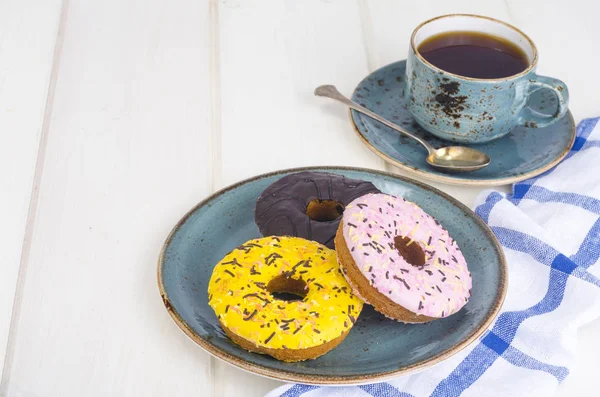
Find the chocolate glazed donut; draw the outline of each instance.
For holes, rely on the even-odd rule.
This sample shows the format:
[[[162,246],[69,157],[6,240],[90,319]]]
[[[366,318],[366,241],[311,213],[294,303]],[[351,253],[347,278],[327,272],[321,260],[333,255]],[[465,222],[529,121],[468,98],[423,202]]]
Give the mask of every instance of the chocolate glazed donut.
[[[258,199],[255,210],[255,221],[263,236],[294,236],[316,241],[330,248],[334,248],[334,238],[345,207],[355,199],[368,193],[376,193],[380,192],[372,183],[360,180],[350,179],[343,176],[328,173],[314,172],[302,172],[286,176],[267,187]]]

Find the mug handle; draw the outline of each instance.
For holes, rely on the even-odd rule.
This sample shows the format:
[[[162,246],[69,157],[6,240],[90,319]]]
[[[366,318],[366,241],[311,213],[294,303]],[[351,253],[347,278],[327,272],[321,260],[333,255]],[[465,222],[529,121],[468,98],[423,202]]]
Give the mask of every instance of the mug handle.
[[[533,78],[529,80],[530,87],[528,96],[541,89],[549,89],[554,92],[558,100],[558,108],[554,115],[546,115],[533,110],[527,105],[521,110],[518,123],[528,128],[539,128],[547,126],[557,121],[567,112],[568,108],[569,95],[567,87],[563,81],[554,78],[538,75],[535,74]]]

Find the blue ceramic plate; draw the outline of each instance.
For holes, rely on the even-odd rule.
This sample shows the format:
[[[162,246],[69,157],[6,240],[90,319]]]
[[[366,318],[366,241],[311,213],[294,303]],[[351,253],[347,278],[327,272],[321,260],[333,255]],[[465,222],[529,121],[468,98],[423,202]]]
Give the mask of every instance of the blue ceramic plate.
[[[426,179],[457,185],[485,185],[489,186],[513,183],[538,175],[553,167],[567,154],[575,139],[575,124],[570,111],[560,120],[548,127],[535,129],[518,127],[507,135],[495,141],[470,146],[486,153],[491,159],[490,165],[478,171],[459,174],[448,174],[437,171],[426,163],[426,151],[421,145],[372,119],[355,111],[351,111],[351,120],[359,136],[368,147],[386,161],[398,167],[414,173]],[[405,61],[400,61],[376,70],[359,84],[351,98],[356,102],[401,126],[410,132],[423,137],[435,147],[448,146],[450,143],[437,138],[423,130],[413,119],[405,106],[403,96],[405,69]],[[531,96],[528,103],[532,108],[542,113],[553,113],[556,108],[556,97],[550,90],[539,90]]]
[[[158,266],[158,282],[163,301],[168,311],[179,327],[193,340],[211,354],[245,370],[281,380],[313,384],[351,384],[372,382],[427,367],[453,355],[478,338],[489,326],[499,311],[505,295],[507,278],[504,258],[499,245],[489,228],[468,208],[442,192],[416,181],[382,172],[354,168],[320,167],[285,170],[245,180],[216,193],[193,208],[174,228],[163,247]],[[389,320],[366,305],[357,322],[346,339],[336,348],[318,359],[295,363],[283,363],[268,356],[248,352],[235,345],[223,332],[212,309],[208,304],[207,285],[215,265],[228,252],[246,241],[261,236],[254,222],[254,209],[257,198],[266,187],[285,175],[305,170],[329,172],[372,182],[382,191],[403,197],[418,204],[442,223],[457,241],[466,257],[473,280],[472,297],[464,309],[449,317],[424,324],[408,325]]]

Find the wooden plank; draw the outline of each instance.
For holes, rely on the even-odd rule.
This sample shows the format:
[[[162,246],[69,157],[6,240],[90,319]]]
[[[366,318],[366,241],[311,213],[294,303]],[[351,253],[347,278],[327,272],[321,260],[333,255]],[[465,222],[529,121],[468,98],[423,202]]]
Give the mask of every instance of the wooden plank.
[[[36,161],[42,138],[46,102],[50,85],[61,7],[61,0],[44,1],[34,0],[11,0],[0,2],[0,191],[0,238],[2,248],[0,252],[0,320],[0,373],[2,373],[10,326],[24,241],[30,201],[36,168]]]
[[[314,165],[348,165],[382,169],[384,162],[362,145],[349,123],[348,110],[341,105],[313,95],[314,88],[323,84],[335,84],[343,93],[350,95],[357,84],[368,72],[358,6],[353,2],[336,2],[307,1],[303,2],[255,1],[220,1],[222,141],[223,154],[221,186],[264,172],[290,167]],[[279,384],[241,371],[216,361],[213,366],[218,377],[213,381],[222,388],[216,395],[222,396],[261,395]]]
[[[211,394],[209,358],[177,329],[164,309],[156,285],[156,264],[162,243],[172,226],[189,208],[209,193],[212,184],[208,137],[211,132],[210,75],[210,21],[207,3],[191,0],[176,2],[111,0],[96,2],[76,0],[70,1],[36,217],[8,391],[8,395],[69,396],[163,396],[167,395],[200,396]]]
[[[366,76],[367,70],[359,12],[355,3],[310,1],[304,2],[255,1],[223,1],[221,12],[222,134],[223,156],[223,185],[260,173],[289,167],[315,165],[348,165],[381,168],[383,162],[362,144],[349,123],[348,109],[327,99],[313,97],[314,88],[323,84],[336,84],[342,93],[350,95],[360,80]]]

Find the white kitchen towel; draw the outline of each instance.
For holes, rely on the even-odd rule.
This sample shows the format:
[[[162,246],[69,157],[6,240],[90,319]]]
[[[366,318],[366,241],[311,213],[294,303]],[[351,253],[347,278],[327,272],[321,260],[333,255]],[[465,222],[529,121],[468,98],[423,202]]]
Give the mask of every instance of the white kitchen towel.
[[[508,292],[501,313],[491,328],[473,344],[448,360],[418,373],[371,385],[344,387],[323,387],[289,384],[271,391],[267,397],[355,397],[486,396],[550,396],[568,375],[575,358],[577,329],[600,316],[600,178],[598,157],[600,153],[600,122],[595,118],[583,120],[578,126],[576,140],[566,159],[553,169],[540,176],[515,184],[512,193],[507,195],[492,190],[481,193],[475,205],[475,211],[491,228],[504,248],[509,270]]]

